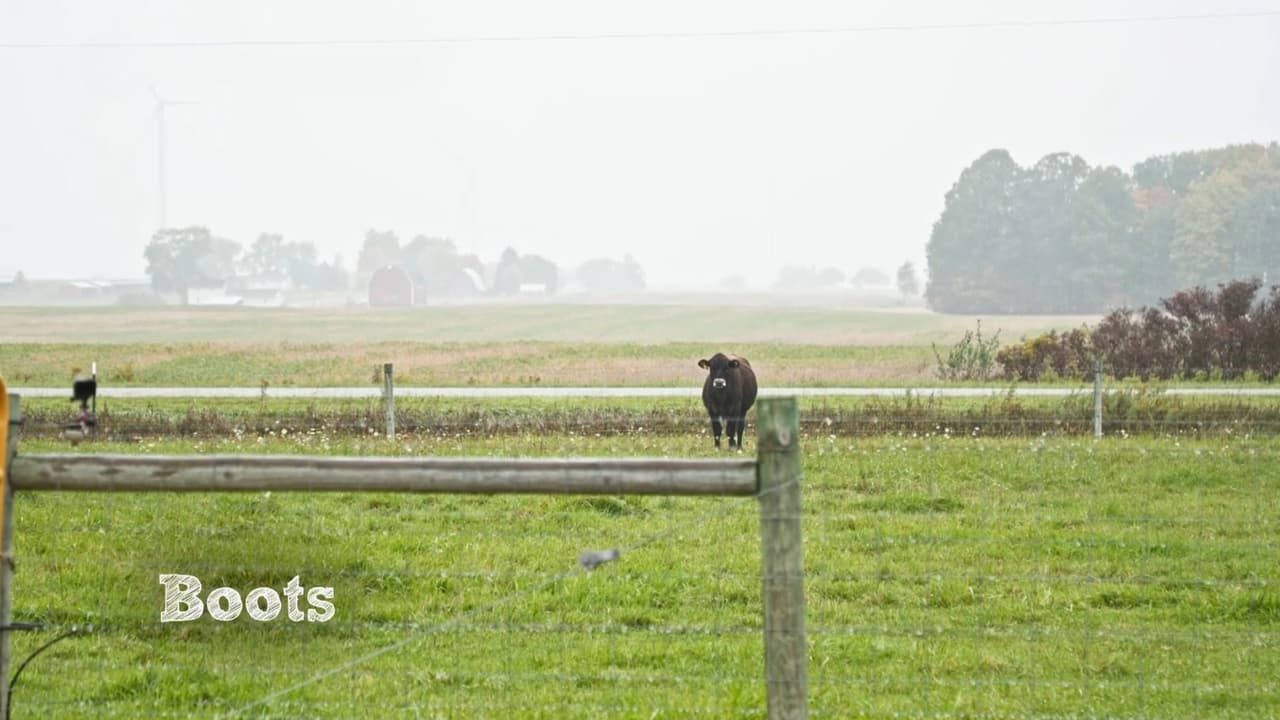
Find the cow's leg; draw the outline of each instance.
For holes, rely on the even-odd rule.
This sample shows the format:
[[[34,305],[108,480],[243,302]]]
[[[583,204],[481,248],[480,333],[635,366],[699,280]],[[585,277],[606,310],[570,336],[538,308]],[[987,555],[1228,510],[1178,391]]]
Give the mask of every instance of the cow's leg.
[[[711,415],[711,423],[714,439],[716,449],[719,450],[721,446],[722,424],[719,415]]]
[[[729,445],[731,449],[736,448],[741,450],[741,440],[743,420],[740,411],[735,408],[731,412],[728,422]]]

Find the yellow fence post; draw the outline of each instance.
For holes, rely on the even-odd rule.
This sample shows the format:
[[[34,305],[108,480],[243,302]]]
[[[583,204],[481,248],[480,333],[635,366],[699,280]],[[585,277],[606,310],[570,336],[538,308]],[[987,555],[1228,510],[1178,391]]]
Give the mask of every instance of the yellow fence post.
[[[10,681],[10,639],[12,619],[12,605],[11,601],[13,565],[13,497],[9,469],[17,449],[17,423],[21,420],[20,397],[9,395],[5,381],[0,377],[0,521],[2,525],[0,532],[0,717],[8,717],[8,693]]]
[[[5,380],[0,376],[0,458],[3,462],[0,466],[0,490],[8,490],[8,468],[10,455],[8,451],[10,402]],[[7,512],[7,499],[4,493],[0,493],[0,516]]]

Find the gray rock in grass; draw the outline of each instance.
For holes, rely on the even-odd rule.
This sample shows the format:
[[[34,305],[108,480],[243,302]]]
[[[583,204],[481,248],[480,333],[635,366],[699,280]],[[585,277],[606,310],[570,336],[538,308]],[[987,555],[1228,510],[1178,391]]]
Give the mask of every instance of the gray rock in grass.
[[[621,553],[619,549],[610,549],[612,550],[594,551],[586,551],[581,554],[579,558],[579,564],[588,571],[592,571],[601,564],[618,559]]]

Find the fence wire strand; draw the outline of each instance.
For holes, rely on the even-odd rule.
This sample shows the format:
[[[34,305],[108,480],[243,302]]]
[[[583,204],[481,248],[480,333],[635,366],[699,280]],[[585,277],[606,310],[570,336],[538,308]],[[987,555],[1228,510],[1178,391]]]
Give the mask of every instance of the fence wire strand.
[[[523,590],[509,594],[430,626],[423,630],[417,631],[400,640],[321,672],[312,675],[306,679],[234,710],[228,715],[219,714],[219,717],[237,717],[254,708],[269,704],[277,699],[332,676],[369,662],[388,653],[392,653],[433,633],[456,627],[469,618],[481,615],[501,606],[540,592],[560,583],[572,575],[590,572],[579,565]],[[654,533],[620,548],[621,554],[625,556],[672,537],[682,530],[686,531],[703,524],[717,516],[726,514],[730,508],[742,504],[740,500],[722,499],[715,503],[713,508],[679,526],[671,527],[659,533]]]

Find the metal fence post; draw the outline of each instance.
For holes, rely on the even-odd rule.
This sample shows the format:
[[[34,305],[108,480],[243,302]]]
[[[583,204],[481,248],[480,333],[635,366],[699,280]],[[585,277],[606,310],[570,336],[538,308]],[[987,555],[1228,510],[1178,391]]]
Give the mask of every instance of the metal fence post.
[[[1099,439],[1103,437],[1102,426],[1102,409],[1103,405],[1102,390],[1102,372],[1103,366],[1102,359],[1098,358],[1095,364],[1094,387],[1094,435],[1095,439]]]
[[[394,385],[393,374],[393,363],[386,363],[383,365],[384,385],[384,390],[386,413],[386,437],[394,441],[396,432],[395,423]]]
[[[758,463],[763,565],[765,661],[768,715],[771,720],[807,719],[807,656],[801,515],[801,464],[798,410],[795,398],[764,398],[757,409],[758,431]]]

